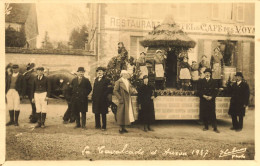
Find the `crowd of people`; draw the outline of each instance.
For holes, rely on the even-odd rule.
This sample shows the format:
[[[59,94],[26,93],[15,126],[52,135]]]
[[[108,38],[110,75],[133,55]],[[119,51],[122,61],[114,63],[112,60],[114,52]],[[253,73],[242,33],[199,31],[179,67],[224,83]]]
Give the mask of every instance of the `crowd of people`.
[[[107,126],[106,116],[108,112],[108,108],[111,103],[108,96],[113,93],[118,100],[116,119],[119,129],[119,134],[128,133],[126,126],[135,121],[131,95],[137,93],[137,97],[139,112],[138,119],[144,124],[143,131],[152,131],[151,125],[155,119],[155,113],[153,101],[157,96],[154,86],[149,84],[149,77],[145,74],[141,77],[142,83],[136,90],[129,80],[131,76],[127,68],[120,70],[120,75],[114,83],[114,87],[111,91],[111,80],[105,74],[106,68],[102,67],[97,67],[96,72],[97,76],[94,81],[93,88],[88,78],[84,77],[85,71],[84,67],[78,67],[77,76],[71,82],[67,84],[67,89],[65,96],[68,103],[68,109],[65,114],[63,120],[72,122],[76,121],[76,128],[81,128],[86,129],[86,114],[88,111],[88,97],[92,90],[92,111],[95,115],[95,128],[98,129],[106,130]],[[16,63],[11,66],[7,66],[6,71],[6,97],[7,107],[9,111],[10,121],[5,125],[9,126],[12,125],[19,126],[18,122],[20,111],[20,101],[26,94],[32,105],[32,109],[36,114],[37,123],[36,128],[45,128],[45,123],[48,110],[47,106],[50,95],[51,84],[47,76],[44,75],[44,68],[40,66],[36,68],[37,75],[33,76],[30,82],[26,81],[28,76],[24,74],[19,73],[19,67]],[[215,132],[219,133],[217,126],[215,106],[215,101],[221,73],[218,67],[222,66],[221,56],[218,49],[214,49],[216,55],[212,61],[212,70],[207,64],[204,56],[200,65],[201,70],[200,72],[194,61],[191,67],[192,71],[191,75],[198,75],[199,72],[203,74],[203,78],[200,79],[196,76],[196,83],[194,80],[193,84],[196,88],[200,99],[200,118],[204,124],[204,131],[208,130],[208,125],[210,120]],[[236,82],[227,88],[231,94],[229,114],[232,118],[232,130],[241,131],[243,127],[243,118],[245,115],[245,111],[249,101],[249,86],[243,78],[243,75],[240,71],[235,74]],[[187,57],[183,57],[183,63],[181,63],[181,68],[186,70],[181,70],[180,78],[184,80],[188,80],[188,73],[190,70]],[[137,68],[146,62],[140,58],[145,58],[145,53],[141,53],[144,54],[139,58]],[[125,51],[120,47],[120,53]],[[102,117],[102,124],[100,121]]]

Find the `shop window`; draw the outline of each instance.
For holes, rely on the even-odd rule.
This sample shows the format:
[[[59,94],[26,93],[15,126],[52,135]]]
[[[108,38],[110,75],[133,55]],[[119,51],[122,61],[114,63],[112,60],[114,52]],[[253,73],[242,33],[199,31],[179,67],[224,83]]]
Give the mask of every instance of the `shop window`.
[[[130,57],[131,56],[135,58],[138,58],[141,52],[146,52],[146,49],[142,46],[140,44],[140,40],[144,39],[143,38],[142,36],[131,36],[130,39],[130,51],[129,49],[130,53]]]
[[[238,23],[239,22],[243,22],[244,20],[244,9],[245,11],[244,7],[245,9],[244,4],[237,4],[237,10],[236,11],[237,15],[236,15]]]

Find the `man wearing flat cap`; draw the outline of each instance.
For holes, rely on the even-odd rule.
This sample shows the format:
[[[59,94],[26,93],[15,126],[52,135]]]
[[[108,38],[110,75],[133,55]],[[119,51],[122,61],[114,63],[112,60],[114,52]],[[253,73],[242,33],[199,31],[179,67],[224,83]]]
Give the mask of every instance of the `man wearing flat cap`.
[[[198,94],[200,98],[200,115],[201,121],[202,119],[204,123],[204,127],[203,130],[206,131],[208,130],[208,125],[210,120],[213,128],[216,133],[220,133],[219,132],[217,128],[216,114],[215,109],[215,100],[217,93],[216,87],[217,88],[215,80],[214,81],[211,77],[211,69],[207,68],[204,72],[205,76],[206,77],[198,81]]]
[[[76,127],[74,128],[78,128],[82,127],[84,129],[86,129],[86,112],[88,112],[88,96],[92,90],[92,87],[90,82],[88,78],[84,77],[85,71],[84,67],[78,67],[77,73],[77,77],[72,80],[71,84],[72,94],[71,101],[72,109],[74,113],[76,121]],[[80,123],[80,114],[81,112],[81,117],[82,123]]]
[[[98,67],[96,70],[97,76],[94,82],[92,98],[92,111],[95,115],[95,128],[97,129],[101,129],[100,119],[100,115],[102,115],[102,130],[106,130],[106,115],[108,112],[108,100],[109,88],[110,82],[104,75],[105,68],[101,67]]]
[[[15,63],[12,67],[13,74],[7,76],[6,85],[6,89],[5,94],[6,92],[7,105],[8,111],[9,109],[10,121],[5,125],[7,126],[12,125],[19,126],[18,121],[19,116],[20,112],[20,102],[21,96],[25,95],[23,94],[22,93],[22,84],[23,78],[22,74],[19,73],[19,66],[16,64]]]
[[[236,81],[229,89],[231,93],[231,98],[230,103],[229,114],[230,116],[231,114],[233,127],[232,126],[231,130],[241,131],[243,127],[243,117],[245,116],[245,112],[246,108],[248,105],[249,101],[249,97],[250,93],[248,84],[247,83],[243,78],[243,76],[242,72],[237,72],[235,76],[236,80]]]
[[[41,128],[45,128],[45,123],[47,112],[47,108],[48,100],[50,96],[51,88],[50,81],[44,74],[44,68],[42,67],[37,67],[36,69],[37,75],[34,80],[32,84],[32,92],[31,94],[32,98],[32,102],[35,103],[36,107],[36,111],[38,122],[38,123],[36,126],[36,128],[43,127]]]

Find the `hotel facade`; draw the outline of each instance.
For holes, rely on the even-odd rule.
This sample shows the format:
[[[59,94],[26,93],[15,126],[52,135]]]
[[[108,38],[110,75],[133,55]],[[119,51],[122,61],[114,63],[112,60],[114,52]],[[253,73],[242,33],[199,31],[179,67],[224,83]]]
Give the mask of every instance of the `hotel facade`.
[[[166,17],[172,17],[184,32],[196,42],[196,46],[188,51],[189,63],[193,61],[200,62],[202,55],[206,55],[209,61],[214,48],[228,40],[235,48],[230,52],[231,62],[230,66],[226,68],[227,72],[233,74],[237,71],[242,71],[246,80],[249,84],[251,93],[250,103],[254,105],[255,77],[255,51],[255,7],[254,3],[121,3],[117,4],[113,3],[103,3],[101,4],[88,4],[87,7],[89,15],[89,50],[93,51],[99,64],[106,65],[110,58],[117,55],[117,42],[123,42],[130,56],[138,58],[141,51],[147,52],[147,48],[142,47],[139,42],[156,26],[162,23]]]

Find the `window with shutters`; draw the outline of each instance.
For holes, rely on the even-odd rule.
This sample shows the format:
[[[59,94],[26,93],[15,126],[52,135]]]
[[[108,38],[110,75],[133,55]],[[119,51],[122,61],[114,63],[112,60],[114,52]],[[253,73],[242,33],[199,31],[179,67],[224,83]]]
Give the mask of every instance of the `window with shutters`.
[[[212,11],[211,9],[212,14],[211,12],[212,18],[212,20],[220,20],[220,4],[212,4],[212,9],[211,7]]]
[[[236,15],[238,23],[239,22],[244,22],[244,9],[245,11],[244,7],[245,8],[244,4],[237,4],[237,10],[236,11],[237,15]]]
[[[142,36],[131,36],[130,39],[130,56],[135,57],[133,58],[138,58],[141,52],[146,52],[146,49],[142,46],[140,44],[140,40],[144,39],[143,38]]]
[[[222,4],[213,4],[211,5],[212,7],[211,13],[212,11],[211,16],[212,20],[217,20],[225,22],[229,22],[234,20],[234,7],[232,3],[226,3]]]

